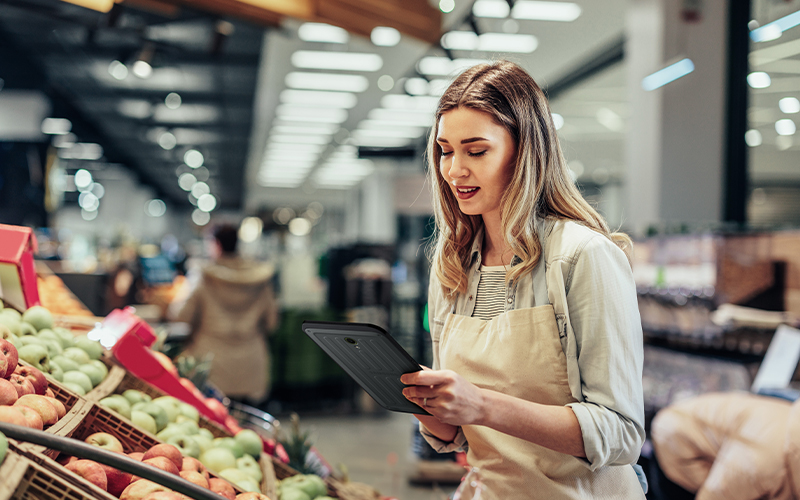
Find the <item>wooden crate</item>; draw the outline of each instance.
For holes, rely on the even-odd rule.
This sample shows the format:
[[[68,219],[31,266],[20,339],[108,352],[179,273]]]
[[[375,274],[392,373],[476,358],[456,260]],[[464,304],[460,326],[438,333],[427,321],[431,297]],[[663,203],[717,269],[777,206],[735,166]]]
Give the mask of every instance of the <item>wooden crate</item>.
[[[72,474],[73,478],[67,479],[56,473],[16,452],[9,450],[0,470],[0,500],[81,500],[106,499],[110,500],[114,498],[76,475]],[[81,482],[85,483],[90,487],[94,487],[97,491],[79,486]]]

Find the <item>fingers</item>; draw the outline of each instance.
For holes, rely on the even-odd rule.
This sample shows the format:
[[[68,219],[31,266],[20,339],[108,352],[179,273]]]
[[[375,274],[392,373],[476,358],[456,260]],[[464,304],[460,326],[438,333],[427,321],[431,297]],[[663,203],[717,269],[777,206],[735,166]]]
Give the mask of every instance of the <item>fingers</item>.
[[[421,371],[408,373],[401,376],[400,381],[407,385],[440,385],[440,384],[452,381],[454,372],[447,370],[423,370]]]
[[[438,394],[435,388],[428,386],[412,386],[406,388],[402,391],[404,396],[408,398],[426,398],[426,397],[430,399],[436,397]]]

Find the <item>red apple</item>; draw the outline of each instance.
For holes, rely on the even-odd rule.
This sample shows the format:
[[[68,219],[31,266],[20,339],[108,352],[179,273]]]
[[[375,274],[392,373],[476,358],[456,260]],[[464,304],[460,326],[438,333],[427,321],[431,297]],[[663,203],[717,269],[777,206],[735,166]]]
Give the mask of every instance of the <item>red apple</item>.
[[[234,500],[271,500],[268,496],[261,493],[255,492],[244,492],[246,493],[241,493],[236,496]]]
[[[57,411],[59,419],[63,417],[67,412],[64,404],[53,397],[45,395],[48,401],[54,406]]]
[[[4,353],[0,352],[0,377],[5,377],[6,374],[8,369],[9,363],[7,357]]]
[[[48,389],[48,382],[44,374],[36,368],[31,366],[24,366],[18,365],[14,372],[23,376],[30,381],[36,394],[40,395],[44,395],[46,390]]]
[[[26,406],[20,405],[13,405],[22,413],[26,420],[26,426],[38,430],[42,431],[44,426],[42,418],[38,412]]]
[[[4,379],[0,379],[0,405],[13,405],[17,400],[19,396],[15,387],[9,380]]]
[[[89,460],[78,460],[67,464],[66,468],[82,477],[88,481],[94,484],[103,490],[107,490],[107,480],[106,475],[102,467],[96,462]]]
[[[209,474],[206,468],[198,459],[191,457],[183,457],[181,471],[192,471],[197,472],[201,474],[207,479],[209,478]]]
[[[16,368],[18,364],[18,352],[15,346],[10,342],[4,338],[0,338],[0,353],[4,354],[8,362],[8,364],[5,375],[8,379],[8,375],[12,374]]]
[[[152,447],[145,452],[143,459],[145,461],[151,458],[158,457],[164,457],[170,460],[175,465],[176,473],[181,470],[183,463],[183,457],[180,450],[176,447],[170,444],[162,443]]]
[[[175,465],[169,458],[162,456],[153,456],[155,457],[143,459],[143,463],[151,465],[158,468],[176,475],[179,475],[179,469]]]
[[[50,387],[46,390],[44,395],[48,397],[52,397],[55,398],[55,395]]]
[[[151,351],[154,356],[159,362],[166,370],[177,378],[179,378],[179,374],[177,369],[172,361],[166,354],[156,351]]]
[[[128,457],[139,461],[142,461],[144,453],[142,452],[133,452],[128,454]]]
[[[20,411],[18,407],[8,406],[0,406],[0,421],[22,426],[27,426],[27,421],[24,415]]]
[[[236,496],[236,493],[232,485],[225,480],[220,478],[213,477],[209,479],[209,489],[214,492],[230,500],[234,500]]]
[[[165,492],[170,490],[164,486],[151,481],[143,479],[132,483],[127,487],[123,491],[120,496],[120,500],[142,500],[150,494],[156,492]]]
[[[182,478],[187,480],[197,485],[207,489],[209,486],[207,478],[202,474],[200,472],[187,470],[183,470],[178,473]]]
[[[46,397],[34,394],[28,394],[20,397],[14,404],[14,406],[26,406],[31,408],[39,413],[45,426],[49,426],[55,424],[58,420],[58,412],[54,406]]]
[[[219,421],[224,422],[228,415],[228,411],[226,407],[218,400],[212,397],[208,397],[204,401],[206,405],[212,412],[216,416]]]
[[[30,381],[25,377],[19,374],[15,373],[10,376],[9,380],[15,388],[19,397],[29,394],[35,394],[34,388]]]
[[[85,439],[85,442],[108,450],[120,453],[124,453],[124,449],[122,444],[119,439],[109,433],[101,432],[97,432],[92,434]]]
[[[119,497],[123,491],[131,482],[132,476],[130,473],[119,470],[104,464],[100,464],[105,472],[107,479],[107,491],[113,495]]]
[[[173,491],[160,491],[156,492],[150,493],[141,500],[191,500],[190,498],[184,495],[179,494]]]

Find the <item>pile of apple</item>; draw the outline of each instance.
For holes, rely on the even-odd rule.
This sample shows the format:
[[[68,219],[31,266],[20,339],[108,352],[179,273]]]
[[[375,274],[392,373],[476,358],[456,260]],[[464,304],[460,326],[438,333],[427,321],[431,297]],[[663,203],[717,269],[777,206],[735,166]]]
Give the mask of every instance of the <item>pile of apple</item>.
[[[32,306],[21,314],[16,310],[8,308],[0,309],[0,337],[8,341],[16,347],[20,358],[39,370],[52,376],[72,391],[82,396],[99,384],[109,372],[103,361],[99,360],[104,350],[100,344],[84,335],[76,337],[67,329],[53,326],[53,317],[49,310],[41,306]]]
[[[68,469],[105,491],[124,500],[187,500],[186,496],[177,493],[157,483],[133,475],[94,461],[59,455],[58,461]],[[144,452],[132,452],[126,456],[179,476],[193,483],[210,490],[230,500],[271,500],[267,496],[256,492],[236,494],[234,489],[226,480],[211,477],[206,467],[197,459],[183,456],[178,448],[166,443],[153,446]],[[124,454],[123,444],[114,435],[103,432],[96,432],[86,437],[85,442],[114,452]]]
[[[332,497],[327,496],[327,486],[323,479],[316,475],[312,474],[297,474],[280,481],[279,486],[279,496],[280,500],[333,500]]]
[[[254,431],[247,429],[240,430],[234,437],[215,438],[209,430],[199,426],[199,412],[195,407],[170,396],[152,398],[147,394],[134,389],[129,389],[120,394],[115,394],[102,399],[97,403],[115,411],[132,422],[136,426],[153,434],[159,439],[179,450],[184,457],[198,459],[211,472],[235,484],[244,491],[258,492],[263,477],[261,468],[257,460],[261,453],[263,445],[261,437]]]

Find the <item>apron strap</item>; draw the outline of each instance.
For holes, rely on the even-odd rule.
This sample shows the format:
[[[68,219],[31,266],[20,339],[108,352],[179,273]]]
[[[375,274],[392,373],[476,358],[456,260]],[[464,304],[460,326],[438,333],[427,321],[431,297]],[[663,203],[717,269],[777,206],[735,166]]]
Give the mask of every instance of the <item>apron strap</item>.
[[[538,263],[534,269],[533,274],[532,284],[535,303],[535,306],[541,306],[550,304],[547,290],[546,277],[546,266],[543,252]]]

